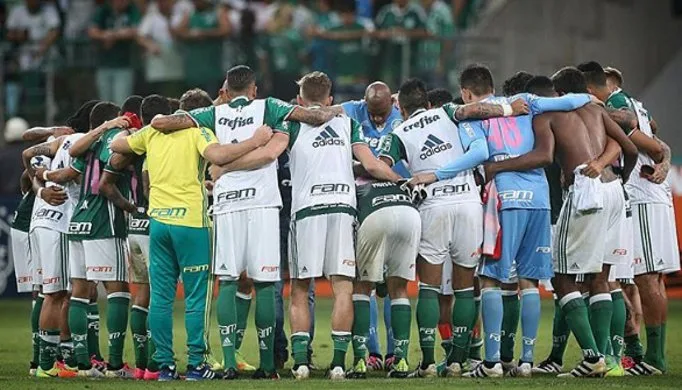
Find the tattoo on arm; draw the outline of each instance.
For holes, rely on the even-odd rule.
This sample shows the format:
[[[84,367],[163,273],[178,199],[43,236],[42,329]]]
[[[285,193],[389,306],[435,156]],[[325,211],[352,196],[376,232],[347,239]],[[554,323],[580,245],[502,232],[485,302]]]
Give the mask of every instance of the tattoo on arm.
[[[611,119],[612,119],[622,128],[627,131],[629,131],[637,127],[637,118],[635,114],[630,111],[626,110],[617,109],[611,108],[606,108],[607,111]]]
[[[180,130],[195,126],[194,121],[185,113],[178,113],[153,119],[151,123],[154,128],[162,132],[167,133],[178,130]]]
[[[479,103],[469,103],[471,104],[462,105],[457,108],[455,115],[456,119],[460,120],[473,119],[485,119],[493,117],[500,117],[504,116],[503,106],[497,104]]]
[[[669,146],[659,138],[655,136],[654,135],[655,140],[659,143],[663,152],[663,159],[660,164],[665,164],[665,166],[669,167],[671,163],[671,150]]]
[[[310,109],[298,106],[291,112],[289,118],[290,120],[304,123],[316,126],[323,124],[332,118],[336,115],[336,109],[328,107],[323,108],[319,109]]]

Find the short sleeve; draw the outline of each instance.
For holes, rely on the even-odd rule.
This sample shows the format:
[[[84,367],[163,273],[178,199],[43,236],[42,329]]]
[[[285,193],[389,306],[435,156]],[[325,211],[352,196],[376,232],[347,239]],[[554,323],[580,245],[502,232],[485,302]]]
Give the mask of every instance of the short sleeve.
[[[265,99],[265,104],[264,123],[269,126],[277,126],[281,122],[287,120],[289,116],[296,107],[279,99],[269,97]]]
[[[350,120],[351,124],[351,144],[355,144],[359,143],[366,144],[366,143],[364,139],[361,125],[355,120],[351,118]]]
[[[606,106],[611,108],[618,109],[631,109],[630,105],[629,105],[627,100],[623,93],[618,93],[616,94],[611,96],[606,102]]]
[[[204,157],[204,153],[207,147],[213,144],[217,144],[218,142],[216,137],[214,133],[206,128],[202,127],[198,129],[199,130],[195,129],[189,130],[193,132],[195,138],[197,150]]]
[[[292,148],[297,137],[300,129],[300,123],[287,121],[283,121],[276,127],[275,131],[283,133],[289,135],[289,141],[288,148],[290,149]]]
[[[59,28],[61,24],[61,21],[58,13],[54,6],[49,6],[45,8],[45,15],[44,22],[46,27],[51,30]]]
[[[145,15],[140,24],[138,28],[138,34],[141,36],[147,37],[151,35],[152,31],[153,31],[154,17],[153,15],[149,13],[149,14]]]
[[[151,130],[147,127],[140,130],[131,135],[127,136],[126,139],[130,148],[134,153],[138,155],[142,155],[146,153],[147,149],[147,145],[148,135]]]
[[[11,30],[20,29],[25,25],[25,19],[22,14],[22,5],[17,5],[11,9],[6,21],[6,26],[7,30]]]
[[[148,171],[148,165],[147,160],[148,159],[144,158],[141,169],[142,172],[147,171]]]
[[[453,103],[446,103],[446,104],[442,106],[442,108],[446,113],[447,114],[449,119],[456,124],[460,123],[459,122],[459,121],[456,117],[456,113],[458,109],[460,106]]]
[[[78,172],[82,174],[85,170],[86,166],[86,160],[84,156],[80,156],[74,159],[73,159],[70,165],[71,168]]]
[[[391,159],[394,164],[402,160],[407,160],[406,152],[403,144],[399,137],[395,134],[391,133],[383,139],[382,143],[379,147],[379,157],[387,157]]]
[[[360,102],[356,101],[349,101],[341,104],[341,105],[344,110],[346,114],[346,115],[355,120],[358,120],[357,111],[358,105],[359,107]]]
[[[215,106],[209,106],[207,107],[198,108],[193,110],[188,113],[189,117],[194,121],[196,127],[203,127],[215,131]]]

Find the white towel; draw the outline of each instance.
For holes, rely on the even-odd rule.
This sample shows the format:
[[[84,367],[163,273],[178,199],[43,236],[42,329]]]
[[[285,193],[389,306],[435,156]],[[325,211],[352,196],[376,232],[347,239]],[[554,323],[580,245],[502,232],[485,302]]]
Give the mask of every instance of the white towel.
[[[603,209],[603,202],[602,183],[599,177],[595,178],[590,178],[582,174],[581,171],[588,165],[582,164],[575,168],[574,173],[574,189],[573,202],[578,212],[584,214],[594,212]]]
[[[501,253],[501,235],[502,233],[499,218],[499,210],[501,206],[501,202],[499,202],[498,194],[494,179],[484,186],[482,193],[482,197],[484,216],[484,232],[482,248],[482,253],[489,258],[499,260]]]

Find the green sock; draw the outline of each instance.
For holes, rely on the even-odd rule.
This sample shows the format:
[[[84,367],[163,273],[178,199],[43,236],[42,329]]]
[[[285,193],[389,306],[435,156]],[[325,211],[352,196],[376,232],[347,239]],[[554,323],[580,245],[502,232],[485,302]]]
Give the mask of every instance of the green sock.
[[[555,303],[552,334],[552,348],[549,356],[552,361],[562,365],[564,353],[567,345],[570,333],[570,329],[566,321],[566,318],[559,302],[559,299],[554,298]]]
[[[397,298],[391,300],[391,326],[393,333],[394,351],[394,355],[397,362],[408,357],[410,333],[412,314],[409,299],[405,298]]]
[[[294,366],[303,365],[309,365],[308,354],[308,350],[310,342],[310,334],[306,332],[299,332],[292,334],[291,339],[292,356],[294,360]]]
[[[65,364],[70,367],[75,368],[77,367],[76,357],[74,353],[74,344],[71,338],[60,341],[59,348],[60,353]]]
[[[32,343],[33,354],[32,363],[36,365],[39,363],[40,357],[40,346],[39,323],[40,311],[41,311],[44,299],[44,297],[39,294],[33,302],[31,314]]]
[[[333,343],[333,349],[334,349],[331,367],[342,367],[345,371],[345,359],[348,346],[351,340],[351,333],[343,331],[332,331],[331,335]]]
[[[503,319],[501,331],[500,358],[502,362],[511,362],[514,357],[514,347],[515,337],[518,327],[520,311],[520,303],[517,292],[503,291]]]
[[[419,332],[420,346],[422,353],[422,368],[426,367],[431,364],[435,363],[435,341],[436,329],[439,317],[439,304],[438,295],[440,288],[439,286],[433,286],[420,283],[416,315]]]
[[[479,317],[480,309],[480,296],[474,298],[475,307],[475,311],[474,316],[471,327],[470,326],[471,334],[469,344],[468,358],[476,360],[482,360],[481,353],[481,349],[483,345],[483,342],[480,336],[480,332],[474,335],[474,330]]]
[[[256,305],[255,320],[258,337],[260,354],[260,368],[267,373],[275,372],[274,351],[275,306],[275,290],[274,283],[255,283],[256,297]]]
[[[87,312],[87,330],[88,338],[87,347],[89,356],[93,356],[100,361],[104,361],[100,351],[100,340],[99,338],[100,322],[99,310],[97,300],[89,304]]]
[[[248,317],[251,304],[251,295],[243,294],[237,291],[235,298],[237,321],[237,325],[235,346],[235,350],[238,351],[240,348],[244,337],[247,324]]]
[[[448,365],[452,363],[462,363],[466,360],[468,353],[468,348],[472,323],[474,323],[475,313],[475,304],[474,300],[473,289],[459,290],[454,292],[455,303],[452,312],[452,348],[450,353],[447,357],[447,361]]]
[[[610,339],[611,323],[613,312],[613,305],[610,294],[602,293],[590,297],[590,304],[589,308],[590,316],[590,322],[599,353],[603,355],[608,355],[608,344],[610,344]]]
[[[44,330],[40,329],[40,360],[39,365],[41,369],[46,371],[52,369],[56,361],[56,357],[59,344],[60,333],[60,329],[52,329]]]
[[[147,368],[148,360],[148,348],[147,325],[148,309],[140,306],[133,305],[130,315],[130,327],[132,335],[135,358],[135,367],[143,370]]]
[[[634,335],[625,336],[624,341],[625,339],[625,350],[624,355],[631,357],[636,360],[643,358],[644,354],[644,349],[640,339],[639,334],[632,334]]]
[[[107,295],[107,327],[109,342],[109,357],[108,364],[111,369],[115,370],[120,369],[123,365],[123,354],[125,341],[125,337],[128,325],[128,321],[130,300],[130,293],[126,292],[116,292]]]
[[[147,350],[148,348],[147,363],[147,370],[151,372],[158,372],[160,368],[157,362],[152,358],[156,350],[156,347],[151,336],[151,332],[147,323],[147,335],[148,345]]]
[[[611,292],[611,294],[613,305],[613,313],[611,323],[611,332],[610,336],[611,340],[612,353],[619,361],[621,357],[624,345],[624,335],[626,319],[626,307],[622,291],[619,289]]]
[[[221,281],[219,287],[219,293],[217,301],[217,316],[220,333],[225,369],[232,368],[236,368],[237,364],[235,355],[236,351],[235,347],[236,343],[237,319],[237,313],[235,299],[238,286],[236,281]]]
[[[88,329],[88,308],[89,304],[87,299],[71,297],[68,315],[69,326],[74,344],[74,353],[79,370],[85,370],[91,367],[89,350],[88,348],[90,335]]]
[[[666,322],[661,323],[661,335],[660,344],[662,364],[662,371],[666,372],[667,368],[666,355]]]
[[[644,361],[652,365],[657,368],[662,369],[663,367],[663,363],[661,345],[662,333],[661,326],[660,325],[656,326],[646,326],[647,340],[647,345],[646,352],[644,357]]]
[[[447,360],[448,355],[449,356],[450,356],[452,349],[452,339],[441,340],[441,347],[442,347],[444,351],[444,355]]]
[[[370,319],[370,296],[359,294],[354,294],[353,298],[354,318],[352,328],[352,342],[354,359],[353,361],[355,365],[359,360],[364,360],[367,354],[367,341],[369,337]]]
[[[588,317],[588,311],[584,301],[578,292],[574,292],[568,294],[561,299],[562,311],[565,315],[566,321],[570,329],[574,334],[583,353],[583,358],[592,359],[599,357],[599,352],[597,346]]]

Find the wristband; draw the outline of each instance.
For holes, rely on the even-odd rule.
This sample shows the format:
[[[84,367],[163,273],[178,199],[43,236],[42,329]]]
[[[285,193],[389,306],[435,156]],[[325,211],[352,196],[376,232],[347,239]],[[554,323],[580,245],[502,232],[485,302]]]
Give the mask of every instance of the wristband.
[[[48,170],[44,170],[46,171],[43,171],[43,173],[42,177],[45,182],[49,181],[49,179],[47,175],[49,171]]]
[[[42,199],[41,195],[44,188],[43,189],[42,187],[38,189],[37,196],[40,199]]]
[[[501,105],[503,109],[503,116],[507,117],[513,115],[513,110],[510,104],[508,104],[504,103],[506,104],[501,104]]]

